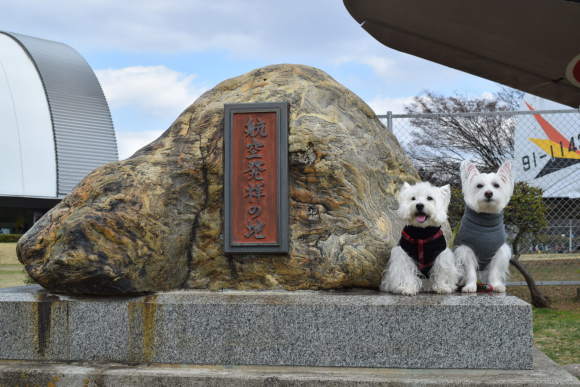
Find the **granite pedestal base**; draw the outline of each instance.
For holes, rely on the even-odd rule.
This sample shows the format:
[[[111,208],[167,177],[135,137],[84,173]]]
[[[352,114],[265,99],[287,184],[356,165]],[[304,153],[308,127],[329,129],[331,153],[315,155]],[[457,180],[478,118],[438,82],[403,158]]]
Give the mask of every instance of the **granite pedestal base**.
[[[395,296],[370,291],[328,292],[175,291],[134,298],[78,298],[47,293],[37,286],[0,289],[0,360],[86,361],[136,363],[179,363],[205,365],[242,365],[412,368],[529,369],[533,368],[532,349],[532,317],[530,305],[510,295],[420,295],[416,297]]]

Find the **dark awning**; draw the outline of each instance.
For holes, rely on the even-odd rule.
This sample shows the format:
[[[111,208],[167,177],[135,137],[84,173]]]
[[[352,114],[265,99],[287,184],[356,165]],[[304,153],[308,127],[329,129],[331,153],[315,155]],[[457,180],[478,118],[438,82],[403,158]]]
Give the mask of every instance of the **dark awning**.
[[[429,0],[344,0],[344,4],[355,20],[359,22],[366,31],[382,43],[392,48],[488,79],[549,99],[574,107],[580,106],[580,0]]]

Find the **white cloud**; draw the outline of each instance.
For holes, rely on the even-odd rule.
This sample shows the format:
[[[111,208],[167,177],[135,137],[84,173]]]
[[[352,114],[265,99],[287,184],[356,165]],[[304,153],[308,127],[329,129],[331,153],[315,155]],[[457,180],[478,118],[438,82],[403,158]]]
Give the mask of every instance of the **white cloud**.
[[[394,114],[405,114],[404,106],[413,103],[413,97],[387,98],[389,97],[376,97],[369,101],[368,100],[368,104],[373,110],[377,115],[383,115],[390,111]]]
[[[382,78],[387,78],[393,76],[395,72],[395,62],[387,57],[386,55],[378,56],[371,56],[367,56],[361,57],[358,61],[371,67],[376,74]]]
[[[148,114],[163,116],[174,117],[195,100],[203,90],[191,84],[196,75],[189,75],[177,72],[164,66],[135,66],[116,69],[97,70],[96,73],[109,104],[113,110],[129,106],[134,108],[143,110]]]
[[[76,47],[81,46],[109,50],[113,49],[135,52],[198,52],[208,50],[219,50],[245,57],[286,58],[290,55],[301,55],[305,53],[322,57],[344,53],[345,47],[361,47],[369,38],[367,34],[349,14],[341,2],[334,0],[297,0],[289,2],[265,0],[222,0],[214,2],[202,0],[142,0],[137,3],[112,0],[87,1],[55,0],[49,3],[32,0],[20,0],[2,8],[0,23],[4,29],[66,42]]]
[[[93,64],[117,67],[120,60],[124,65],[150,63],[192,63],[208,86],[263,65],[279,63],[300,63],[321,68],[368,100],[374,95],[415,95],[426,89],[448,92],[458,89],[481,90],[482,79],[386,47],[371,36],[351,17],[340,0],[306,0],[284,1],[260,0],[222,0],[218,1],[196,0],[142,0],[137,3],[113,0],[92,0],[88,1],[56,0],[50,1],[20,0],[4,4],[0,13],[2,29],[62,42],[74,47]],[[160,83],[153,83],[153,72],[150,67],[147,74],[112,73],[106,69],[99,73],[112,106],[138,106],[142,109],[151,109],[151,115],[173,118],[200,94],[194,84],[199,82],[189,74],[174,73],[155,74]],[[140,76],[146,76],[151,88],[140,87]],[[134,126],[123,124],[122,127],[133,130]],[[124,84],[115,84],[122,76]],[[177,87],[171,90],[169,83]]]
[[[119,159],[122,160],[128,158],[141,148],[159,137],[163,132],[163,130],[154,130],[135,132],[126,132],[117,130],[116,132],[119,155]]]
[[[389,87],[389,95],[395,87],[404,93],[417,92],[425,88],[452,90],[458,85],[462,88],[469,87],[468,82],[482,82],[477,78],[455,70],[387,48],[369,35],[350,15],[340,0],[301,0],[289,1],[253,0],[224,0],[216,1],[192,0],[143,0],[138,3],[113,0],[86,1],[60,0],[41,2],[34,0],[19,0],[3,7],[0,13],[0,24],[4,30],[13,31],[67,43],[81,52],[96,55],[102,52],[141,56],[156,55],[174,56],[200,53],[225,56],[231,65],[228,69],[240,66],[243,71],[249,70],[248,64],[302,63],[333,71],[342,64],[354,64],[354,72],[367,72],[356,67],[361,64],[368,68],[368,73],[378,76],[381,87]],[[208,68],[207,62],[198,66]]]

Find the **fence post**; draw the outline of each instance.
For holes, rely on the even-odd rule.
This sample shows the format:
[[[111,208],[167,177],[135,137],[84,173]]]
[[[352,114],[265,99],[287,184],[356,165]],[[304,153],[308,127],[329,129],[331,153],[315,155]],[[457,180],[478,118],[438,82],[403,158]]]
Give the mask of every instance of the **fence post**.
[[[573,237],[572,224],[572,220],[570,217],[569,222],[569,253],[572,253],[573,249],[572,250],[573,242],[572,244]]]
[[[390,132],[393,133],[393,126],[392,115],[392,111],[387,111],[387,127]]]

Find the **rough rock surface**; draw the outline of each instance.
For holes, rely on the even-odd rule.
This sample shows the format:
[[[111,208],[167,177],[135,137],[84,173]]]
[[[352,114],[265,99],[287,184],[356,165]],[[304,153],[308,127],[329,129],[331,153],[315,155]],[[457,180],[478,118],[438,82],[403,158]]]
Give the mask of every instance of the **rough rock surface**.
[[[108,164],[92,172],[58,205],[43,217],[20,241],[17,248],[19,258],[34,279],[51,291],[78,294],[128,294],[177,288],[296,289],[325,289],[347,287],[377,287],[390,249],[394,245],[393,224],[394,194],[402,180],[413,181],[417,176],[396,140],[375,117],[371,109],[359,98],[320,70],[302,65],[275,65],[255,70],[221,83],[203,95],[180,115],[162,136],[126,160]],[[222,248],[223,212],[223,109],[224,103],[279,102],[289,102],[290,204],[290,254],[284,255],[248,256],[224,256]]]

